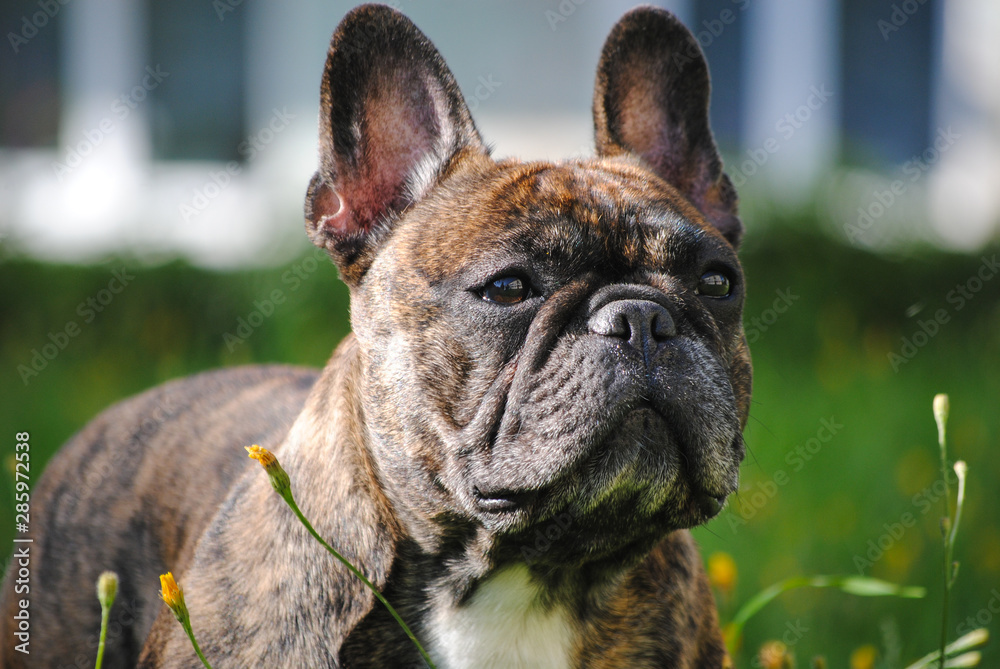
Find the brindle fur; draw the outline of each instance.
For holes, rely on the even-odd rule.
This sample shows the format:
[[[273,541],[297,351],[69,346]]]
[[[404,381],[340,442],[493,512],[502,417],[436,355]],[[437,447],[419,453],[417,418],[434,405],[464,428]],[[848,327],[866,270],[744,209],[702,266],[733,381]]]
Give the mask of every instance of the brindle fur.
[[[365,587],[311,539],[240,446],[259,442],[275,451],[291,478],[296,500],[318,530],[375,583],[426,643],[434,611],[467,603],[479,584],[505,566],[525,563],[544,593],[543,606],[565,606],[574,626],[571,664],[581,667],[719,667],[729,663],[699,555],[686,528],[709,519],[735,487],[750,396],[750,360],[741,326],[743,279],[735,252],[742,231],[733,188],[724,173],[707,123],[708,73],[694,38],[672,15],[645,7],[626,14],[607,39],[598,70],[594,106],[597,158],[556,163],[493,160],[484,146],[451,74],[433,46],[405,17],[385,7],[365,6],[350,12],[333,36],[321,90],[320,165],[306,196],[307,233],[332,256],[351,291],[353,329],[322,372],[265,366],[210,373],[166,385],[109,409],[69,442],[49,466],[32,499],[39,533],[33,556],[31,657],[14,652],[9,628],[1,629],[5,666],[64,666],[93,657],[100,610],[91,585],[105,568],[121,574],[121,594],[104,666],[194,667],[188,638],[156,596],[157,575],[171,569],[183,586],[201,647],[217,667],[422,667],[414,647]],[[619,341],[593,325],[601,307],[626,298],[651,302],[676,329],[668,340]],[[538,293],[513,309],[486,303],[474,289],[513,270],[526,274]],[[701,273],[725,267],[734,285],[731,299],[714,301],[694,293]],[[524,551],[557,522],[557,538],[534,555]],[[4,592],[5,627],[17,607],[9,577]]]

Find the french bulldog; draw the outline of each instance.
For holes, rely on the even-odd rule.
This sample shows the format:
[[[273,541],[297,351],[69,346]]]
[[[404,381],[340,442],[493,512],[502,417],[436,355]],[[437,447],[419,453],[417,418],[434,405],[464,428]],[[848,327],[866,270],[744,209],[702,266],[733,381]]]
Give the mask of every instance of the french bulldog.
[[[440,668],[718,667],[730,664],[720,633],[714,601],[689,529],[714,517],[736,489],[751,388],[750,357],[741,324],[745,282],[736,251],[742,232],[735,192],[723,169],[708,121],[709,80],[706,62],[692,34],[667,11],[645,7],[628,12],[613,28],[600,56],[593,102],[596,157],[558,162],[495,161],[481,138],[453,76],[433,45],[405,16],[386,6],[365,5],[350,12],[333,34],[320,87],[320,161],[304,202],[308,237],[329,254],[350,290],[352,334],[341,343],[322,372],[274,365],[216,371],[169,383],[110,408],[74,437],[50,464],[32,497],[37,529],[32,550],[31,655],[15,652],[12,622],[17,603],[10,574],[4,587],[3,656],[5,667],[91,667],[101,613],[92,587],[101,571],[113,569],[121,578],[104,667],[193,667],[198,663],[183,629],[157,597],[158,575],[171,570],[182,585],[200,646],[216,667],[423,667],[418,650],[368,589],[309,536],[241,447],[257,442],[273,450],[289,475],[297,502],[316,529],[380,589]]]

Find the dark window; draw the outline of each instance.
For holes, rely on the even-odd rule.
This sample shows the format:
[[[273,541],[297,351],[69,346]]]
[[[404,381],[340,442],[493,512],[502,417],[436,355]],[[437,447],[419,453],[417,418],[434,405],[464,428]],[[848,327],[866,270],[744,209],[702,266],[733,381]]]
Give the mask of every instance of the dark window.
[[[51,15],[43,10],[38,3],[18,2],[0,3],[0,27],[4,41],[0,48],[0,147],[55,147],[57,142],[60,111],[60,99],[58,77],[60,51],[59,43],[64,15],[62,5],[54,3],[50,10]]]
[[[711,126],[717,142],[723,147],[734,149],[740,146],[743,109],[743,84],[741,73],[745,41],[746,12],[741,10],[747,4],[726,0],[701,0],[697,2],[693,25],[688,26],[699,40],[709,65],[712,89],[710,107]]]
[[[932,70],[936,61],[934,26],[937,8],[933,0],[922,3],[895,3],[888,0],[845,0],[841,6],[841,91],[840,97],[843,133],[843,161],[876,167],[903,162],[926,149],[933,134],[931,127]],[[906,14],[903,5],[914,10]]]
[[[171,73],[169,79],[152,91],[152,130],[154,157],[162,159],[196,159],[231,160],[240,158],[236,148],[245,136],[244,107],[244,39],[248,8],[244,5],[237,5],[220,16],[212,3],[201,0],[149,0],[150,64]]]

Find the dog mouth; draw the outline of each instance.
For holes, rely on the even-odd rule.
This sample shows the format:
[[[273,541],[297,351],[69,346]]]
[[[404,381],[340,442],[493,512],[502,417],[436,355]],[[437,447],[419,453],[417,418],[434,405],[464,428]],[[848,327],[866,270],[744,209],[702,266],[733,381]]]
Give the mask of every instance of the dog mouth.
[[[480,512],[491,515],[510,514],[527,509],[538,497],[540,490],[516,490],[504,488],[482,490],[479,486],[473,486],[473,499],[476,507]]]
[[[726,371],[701,341],[680,336],[648,367],[603,340],[588,336],[561,340],[541,365],[518,364],[482,415],[490,420],[476,421],[476,444],[458,449],[465,475],[461,492],[456,491],[464,511],[499,541],[498,545],[518,550],[541,528],[548,528],[556,517],[572,519],[542,559],[551,565],[622,559],[641,546],[649,547],[671,531],[696,526],[717,517],[736,488],[742,443],[735,401]]]
[[[729,471],[730,464],[705,462],[720,458],[718,450],[710,456],[696,452],[706,446],[681,435],[664,414],[647,401],[638,402],[574,463],[566,463],[561,474],[533,485],[496,485],[481,481],[471,487],[470,501],[480,517],[495,529],[525,527],[557,513],[568,511],[578,514],[599,514],[608,518],[621,517],[635,523],[645,519],[656,524],[667,515],[673,528],[688,527],[706,522],[719,514],[734,486],[720,471]]]
[[[722,510],[729,495],[714,495],[710,493],[700,492],[696,492],[693,496],[695,502],[706,521],[711,519],[718,515]]]
[[[598,483],[590,489],[597,500],[628,490],[640,504],[638,511],[653,515],[657,510],[672,507],[679,513],[692,517],[693,524],[706,521],[719,514],[729,494],[735,489],[735,479],[727,476],[731,468],[729,448],[712,440],[706,441],[706,434],[686,429],[681,420],[671,419],[669,409],[658,407],[648,400],[639,400],[626,414],[594,452],[588,479]]]

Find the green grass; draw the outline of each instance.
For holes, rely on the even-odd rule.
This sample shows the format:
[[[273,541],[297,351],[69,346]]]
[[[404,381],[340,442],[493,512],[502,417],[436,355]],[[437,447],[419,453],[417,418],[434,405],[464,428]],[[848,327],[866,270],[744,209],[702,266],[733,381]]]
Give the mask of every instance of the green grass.
[[[858,572],[855,559],[909,513],[915,521],[864,574],[898,583],[928,587],[926,599],[856,598],[832,590],[798,590],[783,595],[748,622],[738,666],[750,666],[751,655],[765,640],[799,636],[791,647],[803,667],[814,654],[825,654],[832,667],[846,666],[851,650],[866,643],[884,649],[884,636],[898,636],[901,655],[900,667],[936,647],[940,623],[940,499],[932,485],[940,478],[935,427],[929,408],[935,392],[950,394],[949,454],[969,463],[967,499],[954,556],[963,566],[951,598],[952,634],[971,615],[996,633],[1000,614],[988,612],[993,590],[1000,592],[1000,508],[996,493],[1000,464],[995,452],[1000,440],[1000,276],[988,281],[960,311],[947,301],[949,291],[976,274],[981,258],[925,251],[908,258],[874,255],[778,225],[766,237],[750,238],[743,255],[749,286],[746,321],[764,316],[781,289],[798,297],[751,344],[755,367],[754,398],[747,434],[748,454],[742,469],[743,490],[718,519],[695,532],[705,554],[725,550],[735,558],[740,576],[732,602],[719,602],[725,615],[761,589],[791,576]],[[245,272],[218,275],[178,263],[148,268],[123,263],[136,278],[87,324],[86,299],[99,296],[121,263],[95,267],[62,267],[12,259],[0,265],[0,367],[5,375],[0,388],[0,434],[8,441],[2,456],[12,453],[15,432],[30,431],[32,482],[57,447],[107,405],[165,380],[208,368],[266,360],[321,366],[348,329],[346,292],[328,262]],[[16,370],[72,320],[81,330],[26,387]],[[887,357],[941,308],[950,320],[896,372]],[[0,555],[8,555],[15,529],[10,475],[0,478],[0,515]],[[283,300],[243,344],[226,338],[276,291]],[[1000,666],[1000,652],[987,646],[982,666]],[[824,419],[841,427],[822,432]],[[906,314],[916,304],[925,305],[915,316]]]

